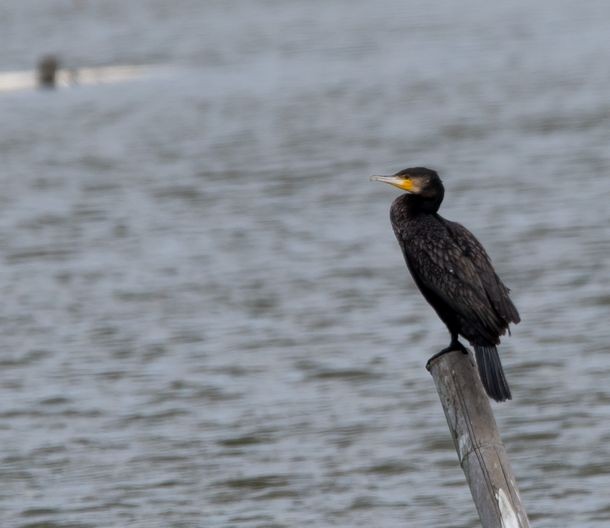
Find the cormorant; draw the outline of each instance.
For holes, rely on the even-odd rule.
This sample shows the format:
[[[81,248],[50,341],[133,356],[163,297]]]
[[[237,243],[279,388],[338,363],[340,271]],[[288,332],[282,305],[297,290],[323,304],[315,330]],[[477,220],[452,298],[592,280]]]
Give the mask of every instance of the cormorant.
[[[421,167],[404,169],[392,176],[372,176],[372,180],[388,183],[407,192],[393,201],[390,212],[391,223],[409,269],[416,284],[425,298],[448,328],[451,335],[451,344],[430,359],[432,359],[452,350],[467,351],[459,341],[459,335],[467,339],[474,348],[480,377],[488,395],[496,401],[512,399],[496,347],[511,323],[519,323],[520,315],[509,297],[509,290],[494,271],[489,257],[481,244],[470,231],[458,223],[447,220],[437,213],[444,196],[444,186],[436,171]]]

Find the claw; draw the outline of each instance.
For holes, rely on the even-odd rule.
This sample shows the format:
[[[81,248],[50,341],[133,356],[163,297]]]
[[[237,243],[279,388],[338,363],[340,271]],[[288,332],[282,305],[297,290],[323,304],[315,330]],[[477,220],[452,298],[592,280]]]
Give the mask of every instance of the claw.
[[[450,352],[455,351],[460,351],[464,354],[468,355],[468,351],[463,344],[456,340],[454,341],[447,347],[430,357],[426,364],[426,369],[429,371],[431,367],[431,363],[443,355]]]

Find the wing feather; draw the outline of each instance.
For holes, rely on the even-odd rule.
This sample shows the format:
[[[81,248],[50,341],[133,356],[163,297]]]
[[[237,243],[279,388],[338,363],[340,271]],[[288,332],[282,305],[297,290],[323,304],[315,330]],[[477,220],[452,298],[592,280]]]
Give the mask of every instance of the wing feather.
[[[509,291],[498,277],[485,250],[475,237],[462,225],[442,219],[408,240],[397,234],[408,264],[412,272],[425,287],[431,290],[451,308],[460,321],[465,337],[478,336],[491,343],[497,343],[500,335],[504,334],[509,322],[519,322],[519,315],[508,295]]]
[[[487,296],[494,309],[506,323],[517,323],[521,320],[516,308],[509,297],[510,290],[505,286],[495,271],[490,259],[482,245],[471,232],[459,223],[443,220],[455,242],[465,255],[471,259],[478,273]]]

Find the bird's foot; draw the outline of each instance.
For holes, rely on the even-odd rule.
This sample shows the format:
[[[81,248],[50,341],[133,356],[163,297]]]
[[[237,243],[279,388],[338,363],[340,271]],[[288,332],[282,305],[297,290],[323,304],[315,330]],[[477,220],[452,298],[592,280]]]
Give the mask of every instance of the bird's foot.
[[[468,351],[464,345],[458,341],[454,341],[447,347],[435,354],[426,362],[426,368],[429,372],[432,362],[440,357],[445,354],[454,351],[460,351],[464,354],[468,355]]]

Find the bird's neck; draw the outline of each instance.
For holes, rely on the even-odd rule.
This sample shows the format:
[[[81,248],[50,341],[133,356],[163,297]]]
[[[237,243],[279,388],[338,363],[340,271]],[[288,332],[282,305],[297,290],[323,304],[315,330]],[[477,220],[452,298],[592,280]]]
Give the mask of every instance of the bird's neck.
[[[419,195],[411,194],[406,193],[399,198],[403,204],[404,209],[408,217],[413,218],[422,215],[428,215],[437,213],[442,202],[443,197],[441,196],[434,198],[425,198]]]

